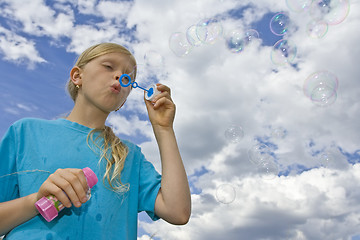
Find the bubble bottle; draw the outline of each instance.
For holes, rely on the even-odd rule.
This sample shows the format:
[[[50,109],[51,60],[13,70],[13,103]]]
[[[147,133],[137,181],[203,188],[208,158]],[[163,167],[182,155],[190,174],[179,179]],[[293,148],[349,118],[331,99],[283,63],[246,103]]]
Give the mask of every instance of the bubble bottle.
[[[45,220],[49,222],[51,221],[58,216],[58,212],[59,212],[66,207],[54,196],[52,195],[48,195],[50,196],[43,197],[36,202],[35,206],[39,212],[45,219]],[[87,168],[82,169],[86,178],[87,182],[89,188],[86,194],[87,199],[89,200],[91,196],[91,188],[98,182],[98,178],[95,174],[90,168],[86,167]]]

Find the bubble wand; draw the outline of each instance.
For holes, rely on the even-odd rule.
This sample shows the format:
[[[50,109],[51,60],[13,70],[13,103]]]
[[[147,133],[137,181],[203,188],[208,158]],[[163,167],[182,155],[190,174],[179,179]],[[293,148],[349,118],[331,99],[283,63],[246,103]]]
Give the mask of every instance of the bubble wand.
[[[133,88],[139,88],[147,92],[145,95],[145,99],[151,101],[154,97],[160,93],[160,92],[157,88],[156,84],[152,84],[149,89],[146,89],[138,85],[138,84],[136,81],[132,82],[131,79],[130,75],[126,74],[122,74],[119,79],[120,85],[123,87],[127,87],[131,85],[132,85]]]

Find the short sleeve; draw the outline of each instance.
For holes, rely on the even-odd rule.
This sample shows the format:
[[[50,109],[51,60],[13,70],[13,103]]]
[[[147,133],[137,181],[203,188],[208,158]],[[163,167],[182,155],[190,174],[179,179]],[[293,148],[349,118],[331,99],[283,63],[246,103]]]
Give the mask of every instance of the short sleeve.
[[[144,211],[148,214],[151,219],[155,221],[159,219],[159,217],[155,215],[155,201],[159,191],[161,184],[161,175],[157,172],[152,164],[144,158],[143,154],[141,154],[140,164],[139,189],[138,212]]]
[[[16,135],[14,127],[12,125],[7,131],[2,139],[0,143],[0,198],[0,202],[9,201],[19,197],[19,192],[17,174],[11,174],[16,172],[16,156],[17,154]]]

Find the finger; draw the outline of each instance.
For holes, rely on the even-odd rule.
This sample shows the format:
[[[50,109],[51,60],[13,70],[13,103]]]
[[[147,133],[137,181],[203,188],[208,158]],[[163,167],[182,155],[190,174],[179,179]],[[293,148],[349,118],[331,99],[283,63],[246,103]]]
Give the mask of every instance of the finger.
[[[168,99],[164,97],[159,99],[154,103],[154,105],[153,106],[155,110],[161,107],[162,106],[166,105],[167,104],[173,104],[172,101],[171,101]]]
[[[63,190],[71,201],[76,207],[80,207],[81,206],[81,202],[83,199],[85,203],[86,193],[79,179],[78,175],[75,174],[70,171],[62,171],[58,173],[61,177],[58,182],[58,186]]]
[[[161,84],[157,84],[157,89],[162,92],[168,92],[169,94],[170,95],[171,95],[171,91],[169,87],[165,85]]]
[[[88,192],[89,187],[84,173],[82,169],[69,169],[69,171],[70,171],[75,175],[77,175],[86,194],[87,190]]]
[[[154,103],[160,99],[162,98],[166,98],[170,100],[171,100],[171,97],[169,93],[167,92],[162,92],[160,93],[154,97],[151,101],[153,103]]]
[[[61,185],[64,185],[64,181],[66,181],[59,175],[54,173],[49,176],[49,181],[43,183],[44,187],[48,193],[55,196],[64,206],[69,208],[70,207],[72,206],[71,201],[67,195],[62,188]]]

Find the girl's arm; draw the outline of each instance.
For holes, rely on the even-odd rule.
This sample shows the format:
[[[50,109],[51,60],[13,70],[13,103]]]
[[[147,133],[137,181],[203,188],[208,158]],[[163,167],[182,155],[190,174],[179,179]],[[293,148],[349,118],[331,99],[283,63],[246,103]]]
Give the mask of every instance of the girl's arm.
[[[69,207],[73,204],[75,207],[79,207],[88,200],[86,196],[86,192],[88,188],[85,176],[81,169],[58,169],[45,180],[38,192],[10,201],[0,203],[0,236],[7,233],[17,226],[29,220],[38,214],[35,204],[42,196],[54,195],[64,206]]]
[[[145,100],[149,115],[149,116],[159,148],[162,167],[162,174],[161,187],[155,202],[155,214],[170,223],[179,225],[186,224],[190,218],[191,210],[191,196],[186,173],[178,147],[173,127],[173,122],[175,114],[175,105],[172,101],[170,95],[170,90],[167,86],[158,84],[157,89],[162,92],[151,102]]]
[[[13,200],[5,202],[0,203],[0,236],[9,232],[14,228],[19,225],[29,220],[38,214],[38,212],[34,204],[37,201],[36,196],[37,193],[34,193],[27,196]]]

